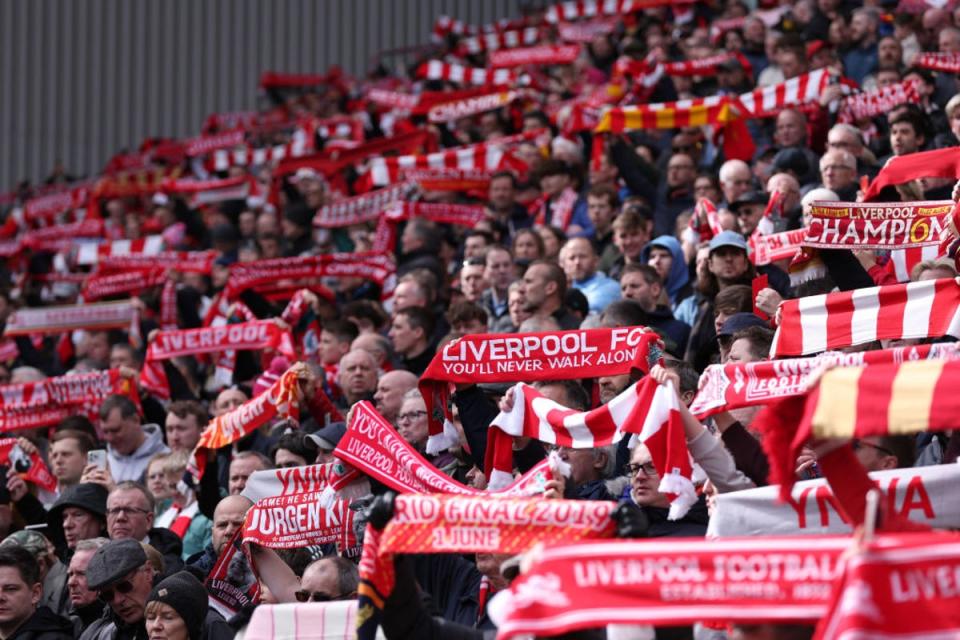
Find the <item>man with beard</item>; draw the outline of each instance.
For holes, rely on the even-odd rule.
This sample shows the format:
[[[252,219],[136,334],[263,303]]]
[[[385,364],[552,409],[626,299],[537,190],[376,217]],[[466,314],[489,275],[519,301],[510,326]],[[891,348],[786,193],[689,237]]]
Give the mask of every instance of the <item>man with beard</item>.
[[[580,323],[564,305],[567,288],[567,278],[563,271],[556,263],[543,260],[538,260],[531,264],[524,274],[521,288],[525,302],[525,309],[534,316],[552,316],[564,331],[578,328]]]

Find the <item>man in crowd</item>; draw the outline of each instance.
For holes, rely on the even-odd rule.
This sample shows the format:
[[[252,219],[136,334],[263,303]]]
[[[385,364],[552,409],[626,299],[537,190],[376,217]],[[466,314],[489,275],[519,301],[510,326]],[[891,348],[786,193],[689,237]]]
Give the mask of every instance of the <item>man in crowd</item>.
[[[157,424],[143,425],[136,406],[129,398],[117,395],[107,398],[100,408],[103,438],[107,445],[108,468],[114,482],[129,481],[141,481],[144,477],[150,458],[156,454],[169,452],[169,448],[163,443],[163,431]]]

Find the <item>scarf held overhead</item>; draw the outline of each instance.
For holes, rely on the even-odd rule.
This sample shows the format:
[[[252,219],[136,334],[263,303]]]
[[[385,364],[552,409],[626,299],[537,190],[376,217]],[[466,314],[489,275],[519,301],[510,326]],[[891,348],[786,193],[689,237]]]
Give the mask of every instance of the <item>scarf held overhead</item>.
[[[490,425],[486,454],[485,471],[491,488],[497,488],[512,479],[513,453],[513,437],[527,437],[558,446],[578,449],[601,447],[618,442],[624,434],[636,434],[630,444],[632,448],[638,441],[647,447],[660,478],[659,490],[670,500],[669,520],[681,519],[697,499],[691,479],[692,467],[684,433],[678,398],[672,384],[660,385],[648,375],[602,406],[587,412],[576,412],[546,398],[533,388],[520,383],[512,389],[514,403],[510,413],[501,412]]]
[[[916,339],[950,336],[960,337],[960,288],[953,279],[941,279],[852,290],[819,295],[784,301],[780,307],[781,319],[770,352],[771,358],[813,354],[881,340]]]
[[[810,210],[812,217],[803,240],[803,246],[819,248],[849,248],[870,249],[911,248],[926,246],[939,246],[945,237],[949,217],[954,208],[953,201],[931,201],[887,204],[832,202],[814,202]]]
[[[137,310],[130,301],[118,301],[104,303],[32,308],[23,308],[13,312],[8,319],[4,331],[5,337],[36,334],[60,334],[78,329],[99,330],[130,328],[137,320]]]
[[[522,334],[511,336],[499,334],[468,335],[447,344],[434,357],[421,377],[419,387],[425,400],[429,423],[428,453],[437,453],[456,443],[457,437],[446,414],[451,384],[532,381],[597,377],[629,373],[635,369],[645,373],[661,359],[663,346],[658,335],[645,327],[625,327]]]

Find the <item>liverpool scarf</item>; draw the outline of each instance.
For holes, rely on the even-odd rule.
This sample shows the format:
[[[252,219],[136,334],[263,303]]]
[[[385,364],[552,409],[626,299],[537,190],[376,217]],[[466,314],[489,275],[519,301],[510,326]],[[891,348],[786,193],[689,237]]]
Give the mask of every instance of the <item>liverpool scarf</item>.
[[[513,85],[518,77],[511,71],[507,69],[489,70],[485,68],[467,66],[449,63],[438,60],[431,60],[419,66],[416,72],[417,77],[429,80],[443,80],[459,84],[486,85],[502,86],[507,85]]]
[[[313,221],[313,226],[329,228],[344,227],[356,224],[377,220],[384,209],[391,204],[404,198],[411,188],[410,183],[405,182],[355,196],[323,206],[317,212]]]
[[[804,228],[766,235],[760,234],[754,235],[751,239],[752,248],[751,259],[755,266],[760,266],[783,260],[791,260],[801,248],[804,237],[807,232]]]
[[[233,617],[242,609],[260,601],[260,581],[251,569],[252,563],[246,549],[241,542],[243,528],[238,528],[225,546],[204,583],[208,593],[208,605],[226,618]]]
[[[906,81],[845,97],[842,102],[838,118],[839,122],[850,123],[863,119],[869,118],[888,113],[896,106],[906,103],[919,103],[919,96],[915,82]]]
[[[540,35],[540,29],[536,27],[527,27],[520,30],[512,30],[489,33],[463,38],[458,44],[457,49],[460,54],[473,55],[488,51],[494,51],[502,49],[516,48],[525,45],[532,45],[536,43]]]
[[[401,201],[392,204],[385,212],[385,216],[389,221],[396,222],[418,218],[430,220],[436,223],[464,226],[471,229],[481,221],[487,218],[487,208],[481,205],[456,204]]]
[[[431,108],[428,113],[428,121],[436,123],[446,123],[504,107],[518,99],[522,94],[516,91],[504,91],[438,104]]]
[[[337,500],[328,507],[320,505],[320,492],[300,492],[263,498],[247,511],[243,526],[243,544],[255,543],[265,547],[287,549],[336,543],[339,554],[358,545],[354,528],[355,512],[349,508],[347,500]]]
[[[705,98],[701,98],[654,104],[648,104],[611,108],[603,113],[595,131],[599,133],[605,132],[620,133],[640,129],[671,129],[685,127],[697,127],[707,125],[720,125],[725,124],[739,117],[734,100],[727,96],[713,96]]]
[[[212,250],[203,251],[163,251],[154,255],[139,254],[120,256],[101,256],[97,264],[97,274],[112,274],[120,272],[141,271],[149,272],[158,269],[172,269],[184,273],[194,273],[209,274],[218,253]]]
[[[296,363],[265,391],[231,411],[216,417],[205,428],[197,445],[192,454],[189,469],[197,483],[204,473],[208,456],[217,449],[230,445],[273,419],[280,417],[297,419],[299,415],[299,404],[302,394],[299,381],[310,379],[309,369],[303,363]]]
[[[818,625],[815,640],[825,640],[863,638],[882,638],[886,640],[935,640],[960,636],[960,591],[957,587],[957,577],[960,573],[960,538],[954,533],[937,533],[885,534],[868,541],[844,560],[842,577],[834,585],[828,610]]]
[[[493,69],[512,68],[527,65],[561,65],[573,63],[580,54],[581,48],[579,44],[570,44],[566,45],[546,45],[530,47],[497,50],[488,55],[488,63]]]
[[[712,541],[705,545],[702,540],[646,541],[587,541],[548,548],[536,556],[531,566],[492,601],[490,612],[498,626],[498,638],[552,635],[613,624],[690,625],[704,620],[757,622],[816,620],[826,611],[826,594],[841,568],[841,554],[849,545],[848,537],[821,537],[814,546],[804,538],[773,537]]]
[[[272,320],[257,320],[232,324],[192,329],[160,330],[148,347],[141,376],[141,385],[150,392],[162,398],[169,398],[169,386],[161,361],[183,356],[213,353],[225,353],[240,350],[260,350],[267,349],[276,351],[290,358],[294,358],[292,337]],[[232,364],[227,364],[228,371],[220,374],[221,382],[229,384],[227,377],[232,378]]]
[[[351,277],[371,280],[383,288],[385,296],[389,290],[388,282],[395,274],[395,267],[392,256],[388,254],[350,253],[337,253],[295,258],[284,258],[264,260],[247,263],[239,263],[232,268],[225,290],[226,299],[233,299],[247,289],[254,289],[275,284],[279,281],[292,281],[291,286],[300,287],[319,283],[324,277]]]
[[[671,5],[681,5],[691,3],[696,0],[681,0],[677,2],[671,2],[667,0],[569,0],[549,7],[544,15],[544,20],[551,24],[563,21],[571,21],[583,18],[590,18],[609,15],[624,16],[632,12]]]
[[[953,201],[926,201],[886,204],[874,203],[816,202],[811,207],[812,218],[803,240],[804,246],[819,248],[878,249],[901,248],[913,248],[923,246],[939,246],[945,236],[949,216],[955,207]]]
[[[613,17],[602,17],[587,21],[579,22],[564,22],[559,24],[557,28],[560,39],[565,42],[582,43],[588,43],[598,36],[607,35],[613,32],[616,27],[618,20],[614,15]]]
[[[245,141],[246,133],[242,129],[206,135],[203,135],[187,139],[182,141],[182,147],[186,155],[192,158],[205,155],[217,150],[242,145]]]
[[[434,169],[412,169],[404,171],[403,175],[406,179],[416,183],[422,191],[476,191],[486,193],[493,172],[484,169],[470,170],[463,170],[445,167]]]
[[[791,411],[802,413],[798,427],[793,413],[790,421],[762,419],[761,424],[766,424],[763,445],[770,459],[771,483],[780,483],[782,499],[788,499],[794,481],[793,464],[802,447],[811,439],[834,438],[859,438],[870,435],[897,435],[955,429],[958,400],[955,391],[960,375],[960,361],[921,360],[912,362],[837,368],[825,372],[817,386],[805,396],[768,406],[763,412],[784,412],[783,402],[787,402]]]
[[[960,289],[953,279],[941,279],[860,289],[819,295],[784,301],[780,308],[781,319],[771,349],[770,358],[812,354],[885,339],[906,339],[939,337],[948,335],[960,338]]]
[[[960,156],[953,147],[929,151],[919,152],[890,158],[866,190],[864,201],[868,202],[875,199],[885,187],[900,184],[918,179],[936,177],[954,179],[960,178]]]
[[[147,289],[165,284],[170,279],[168,266],[160,266],[139,270],[104,273],[97,272],[88,277],[83,283],[82,292],[83,299],[88,302],[121,295],[130,295],[139,293]]]
[[[449,418],[448,410],[450,385],[458,383],[477,384],[481,383],[589,378],[630,373],[633,369],[646,373],[662,356],[663,343],[656,333],[644,327],[625,327],[522,334],[513,336],[498,334],[468,335],[447,344],[436,354],[421,377],[419,387],[425,401],[430,423],[427,453],[437,453],[457,443],[457,435]]]
[[[355,404],[347,431],[334,451],[336,458],[348,464],[347,469],[331,473],[328,482],[329,489],[322,498],[322,503],[331,501],[335,492],[339,493],[350,483],[358,479],[358,475],[349,471],[362,473],[401,493],[436,493],[466,495],[484,495],[485,492],[462,484],[440,472],[407,442],[398,433],[367,401]],[[554,460],[544,460],[514,481],[496,491],[497,495],[526,496],[542,494],[547,481],[557,473],[560,465]]]
[[[960,73],[960,54],[956,53],[928,52],[922,52],[915,56],[912,63],[912,66],[938,71],[942,71],[953,74]]]
[[[701,420],[718,412],[750,406],[763,405],[778,399],[801,395],[806,392],[810,375],[822,366],[858,366],[889,363],[898,363],[922,359],[960,360],[960,343],[939,343],[851,353],[828,352],[814,357],[763,361],[708,366],[701,376],[698,392],[690,406],[690,411]]]
[[[672,384],[661,385],[648,376],[602,406],[587,412],[577,412],[545,398],[533,388],[521,383],[513,388],[514,404],[510,413],[500,413],[490,425],[485,470],[491,488],[497,488],[512,480],[513,455],[512,442],[513,437],[528,437],[561,447],[582,448],[601,447],[618,442],[625,433],[636,434],[631,440],[631,447],[640,442],[649,449],[653,463],[661,477],[659,488],[670,500],[669,520],[681,519],[697,499],[691,479],[692,467],[684,433],[678,398]]]
[[[365,613],[358,618],[358,640],[372,640],[379,624],[380,613],[395,584],[393,554],[400,553],[485,553],[516,554],[526,551],[539,542],[546,544],[612,537],[615,525],[610,516],[616,504],[606,501],[546,500],[523,498],[429,495],[398,495],[396,499],[394,515],[381,532],[368,525],[365,534],[360,568],[359,607]]]
[[[820,69],[779,83],[739,95],[739,101],[749,115],[755,118],[773,115],[784,108],[818,101],[823,91],[830,82],[830,72],[826,69]]]
[[[5,337],[36,334],[60,334],[78,329],[97,330],[120,329],[130,328],[137,320],[137,309],[128,301],[120,301],[95,304],[89,304],[19,309],[11,314],[7,321],[4,332]]]

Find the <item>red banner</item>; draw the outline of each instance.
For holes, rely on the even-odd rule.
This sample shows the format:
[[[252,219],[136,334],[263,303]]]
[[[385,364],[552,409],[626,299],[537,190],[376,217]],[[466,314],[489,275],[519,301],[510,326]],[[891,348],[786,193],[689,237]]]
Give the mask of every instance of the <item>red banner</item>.
[[[940,244],[948,223],[947,218],[953,210],[953,201],[931,201],[887,204],[869,203],[818,202],[811,207],[812,220],[807,228],[803,241],[804,246],[819,248],[846,248],[873,249],[906,248]]]
[[[815,620],[824,614],[832,583],[840,570],[840,554],[850,546],[849,538],[822,537],[812,546],[809,538],[776,537],[715,540],[705,544],[703,540],[585,542],[550,548],[534,558],[533,565],[512,583],[510,589],[495,597],[490,611],[498,625],[498,637],[506,640],[522,635],[557,634],[612,624],[688,625],[705,620],[761,622]]]
[[[752,238],[753,250],[751,258],[755,266],[762,266],[773,262],[792,259],[801,247],[806,231],[805,229],[798,229],[779,233],[764,235],[757,235]]]

